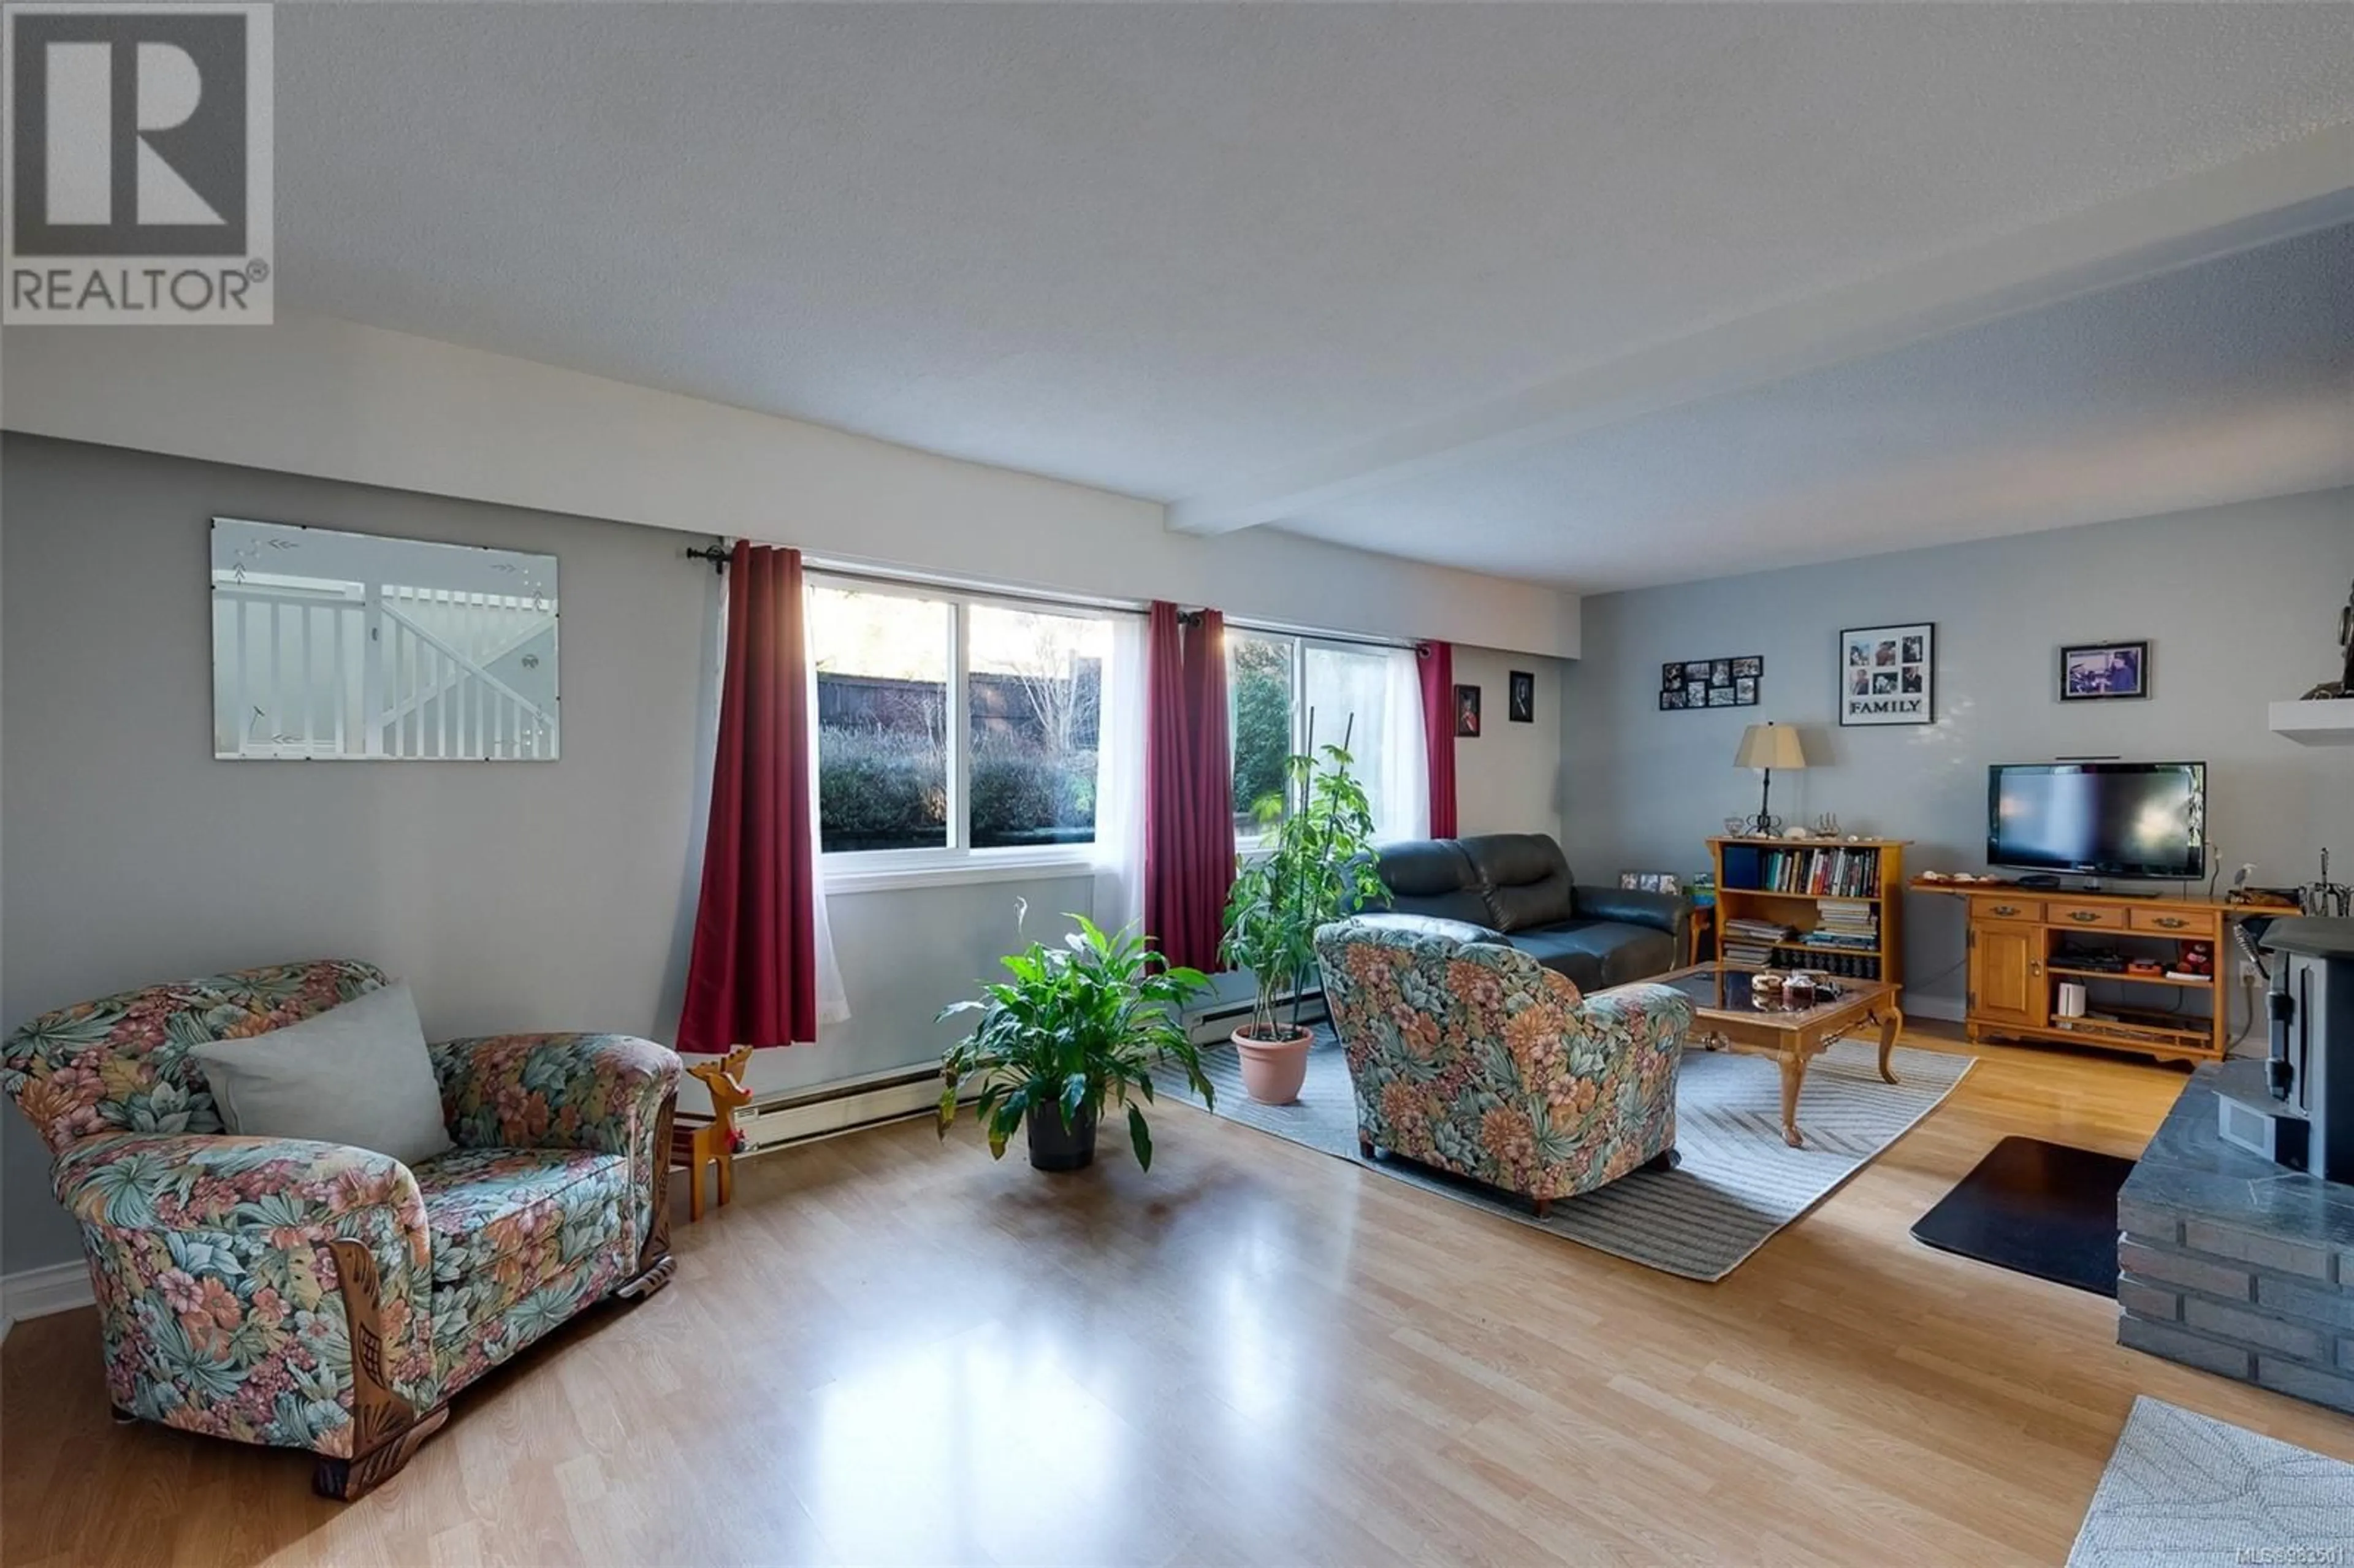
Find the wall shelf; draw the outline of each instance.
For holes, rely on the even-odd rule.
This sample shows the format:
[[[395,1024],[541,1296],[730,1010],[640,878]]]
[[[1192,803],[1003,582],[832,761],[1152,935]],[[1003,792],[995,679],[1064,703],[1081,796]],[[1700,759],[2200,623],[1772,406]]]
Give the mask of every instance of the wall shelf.
[[[2313,700],[2274,702],[2269,705],[2268,726],[2272,732],[2306,746],[2354,746],[2354,699],[2318,699]]]

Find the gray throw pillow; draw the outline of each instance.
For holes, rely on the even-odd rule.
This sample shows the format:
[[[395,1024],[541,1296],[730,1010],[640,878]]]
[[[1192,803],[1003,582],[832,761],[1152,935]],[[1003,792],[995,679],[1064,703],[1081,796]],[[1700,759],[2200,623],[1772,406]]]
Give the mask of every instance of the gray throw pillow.
[[[376,990],[311,1018],[254,1036],[207,1043],[194,1048],[227,1129],[231,1133],[317,1140],[371,1150],[412,1165],[453,1148],[444,1123],[440,1091],[409,987],[397,983]]]

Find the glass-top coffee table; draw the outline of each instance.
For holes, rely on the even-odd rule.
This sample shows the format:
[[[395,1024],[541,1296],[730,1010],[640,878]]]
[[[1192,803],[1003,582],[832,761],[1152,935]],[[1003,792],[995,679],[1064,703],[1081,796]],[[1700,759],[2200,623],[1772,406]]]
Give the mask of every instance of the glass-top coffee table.
[[[1808,1062],[1833,1043],[1870,1023],[1879,1026],[1878,1070],[1885,1082],[1897,1083],[1890,1065],[1892,1051],[1903,1023],[1894,986],[1882,981],[1836,979],[1837,993],[1801,1008],[1757,1001],[1750,985],[1755,968],[1711,963],[1675,969],[1655,980],[1684,993],[1695,1007],[1694,1036],[1704,1047],[1772,1058],[1781,1074],[1781,1117],[1784,1138],[1791,1147],[1804,1147],[1794,1118]]]

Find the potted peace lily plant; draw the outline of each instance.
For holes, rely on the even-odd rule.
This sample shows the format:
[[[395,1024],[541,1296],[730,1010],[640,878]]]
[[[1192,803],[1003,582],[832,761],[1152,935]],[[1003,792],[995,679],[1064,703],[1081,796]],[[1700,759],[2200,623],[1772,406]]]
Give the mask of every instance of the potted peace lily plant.
[[[1083,916],[1070,916],[1079,927],[1057,948],[1035,942],[1000,961],[1013,979],[982,986],[982,998],[956,1002],[938,1016],[979,1013],[977,1026],[942,1057],[938,1129],[945,1138],[967,1080],[977,1080],[975,1112],[985,1130],[993,1158],[1002,1158],[1011,1136],[1026,1122],[1031,1164],[1043,1171],[1072,1171],[1092,1163],[1099,1117],[1108,1103],[1125,1106],[1129,1139],[1140,1168],[1150,1170],[1153,1150],[1147,1122],[1130,1095],[1153,1099],[1152,1067],[1163,1060],[1175,1060],[1206,1107],[1214,1099],[1193,1045],[1181,1026],[1183,1002],[1208,984],[1198,970],[1161,965],[1150,946],[1132,927],[1110,936]]]
[[[1304,1080],[1311,1033],[1299,1024],[1303,985],[1317,963],[1313,939],[1317,928],[1363,906],[1387,906],[1391,896],[1377,874],[1372,851],[1376,830],[1366,793],[1349,771],[1353,760],[1345,745],[1322,747],[1320,766],[1311,731],[1310,751],[1287,758],[1284,787],[1254,801],[1253,811],[1265,834],[1263,852],[1241,857],[1225,915],[1224,963],[1251,971],[1257,986],[1250,1022],[1233,1033],[1246,1093],[1261,1104],[1287,1104],[1296,1100]]]

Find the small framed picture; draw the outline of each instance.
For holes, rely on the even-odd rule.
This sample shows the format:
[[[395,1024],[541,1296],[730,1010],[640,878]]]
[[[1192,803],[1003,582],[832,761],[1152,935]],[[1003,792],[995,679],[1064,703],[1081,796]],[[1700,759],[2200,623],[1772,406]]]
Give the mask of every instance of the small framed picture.
[[[1684,710],[1688,705],[1685,691],[1679,685],[1673,688],[1662,690],[1659,697],[1659,711]]]
[[[1681,891],[1680,878],[1674,874],[1627,871],[1621,872],[1618,884],[1622,889],[1659,893],[1674,894]]]
[[[1663,664],[1662,691],[1682,692],[1685,683],[1684,665],[1680,662]]]
[[[1763,669],[1762,656],[1745,656],[1732,660],[1732,673],[1735,680],[1749,679],[1754,680],[1762,676]]]
[[[1508,722],[1528,724],[1534,722],[1535,695],[1535,676],[1532,672],[1513,671],[1509,673],[1508,706]]]
[[[1935,721],[1935,623],[1842,630],[1840,635],[1840,724],[1849,726],[1928,725]]]
[[[1742,675],[1734,677],[1735,705],[1755,705],[1757,699],[1757,677],[1751,675]]]
[[[1735,706],[1736,690],[1730,684],[1709,687],[1707,705],[1711,707]]]
[[[2139,699],[2149,695],[2149,642],[2138,641],[2068,646],[2061,649],[2059,698],[2064,702]]]
[[[1481,689],[1476,685],[1458,684],[1454,687],[1455,735],[1458,737],[1478,737],[1481,733]]]

